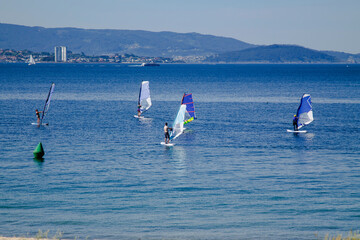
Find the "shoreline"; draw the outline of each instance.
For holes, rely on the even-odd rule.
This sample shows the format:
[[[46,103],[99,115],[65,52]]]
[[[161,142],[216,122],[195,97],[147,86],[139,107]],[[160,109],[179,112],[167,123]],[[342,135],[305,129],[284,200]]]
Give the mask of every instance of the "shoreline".
[[[29,237],[4,237],[0,236],[0,240],[40,240],[38,239],[47,240],[51,240],[47,238],[43,238]]]
[[[161,65],[360,65],[360,63],[333,62],[215,62],[207,62],[177,63],[173,62],[175,63],[159,63],[161,67]],[[72,64],[77,65],[87,65],[91,64],[98,65],[128,65],[141,66],[142,68],[140,61],[139,63],[127,62],[116,63],[110,62],[36,62],[36,64],[47,64],[68,65]],[[4,62],[0,61],[0,64],[22,64],[29,65],[25,62]]]

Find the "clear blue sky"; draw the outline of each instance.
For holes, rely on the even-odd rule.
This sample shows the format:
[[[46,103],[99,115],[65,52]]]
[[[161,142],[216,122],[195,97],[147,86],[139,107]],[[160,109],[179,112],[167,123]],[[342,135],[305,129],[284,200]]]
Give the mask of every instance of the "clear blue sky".
[[[54,27],[71,27],[105,29],[123,29],[156,31],[195,32],[220,36],[232,37],[252,44],[295,44],[319,50],[333,50],[354,53],[360,53],[360,0],[238,0],[87,0],[0,0],[0,22],[31,26]]]

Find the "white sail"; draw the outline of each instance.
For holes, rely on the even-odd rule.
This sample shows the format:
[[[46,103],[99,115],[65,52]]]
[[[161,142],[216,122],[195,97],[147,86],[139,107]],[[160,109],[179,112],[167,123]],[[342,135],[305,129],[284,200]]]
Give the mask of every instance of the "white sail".
[[[178,113],[173,123],[172,129],[173,129],[170,135],[170,140],[172,140],[178,137],[183,133],[184,127],[184,122],[186,110],[186,105],[184,104],[182,104],[179,109]]]
[[[35,63],[35,61],[32,55],[30,55],[30,59],[29,60],[28,65],[34,65]]]
[[[304,94],[301,99],[300,105],[297,111],[298,123],[298,129],[302,128],[304,126],[309,124],[314,120],[313,115],[312,107],[311,98],[310,94]]]
[[[146,111],[150,108],[152,104],[150,94],[149,81],[143,81],[141,85],[139,96],[138,104],[141,105],[140,111],[142,112],[142,113]]]

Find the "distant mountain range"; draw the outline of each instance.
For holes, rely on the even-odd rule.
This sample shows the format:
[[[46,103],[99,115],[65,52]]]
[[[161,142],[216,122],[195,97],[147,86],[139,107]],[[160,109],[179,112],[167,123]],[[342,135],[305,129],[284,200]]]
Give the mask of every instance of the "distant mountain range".
[[[0,49],[28,50],[36,52],[53,52],[55,46],[65,46],[71,51],[75,53],[83,53],[87,55],[126,54],[134,54],[140,56],[165,57],[177,57],[198,56],[207,57],[203,62],[224,63],[237,63],[250,62],[273,63],[360,63],[360,54],[353,54],[331,51],[319,51],[293,45],[281,45],[259,46],[247,43],[236,39],[195,33],[155,32],[136,30],[104,30],[72,28],[54,28],[32,27],[10,24],[0,23]]]
[[[121,53],[135,54],[141,56],[167,57],[182,56],[204,56],[229,51],[240,50],[256,46],[232,38],[220,37],[195,33],[154,32],[137,30],[104,30],[69,28],[54,28],[32,27],[9,24],[0,24],[0,48],[5,49],[23,50],[25,49],[40,52],[53,52],[55,46],[65,46],[73,52],[78,53],[84,52],[87,55],[95,55]]]

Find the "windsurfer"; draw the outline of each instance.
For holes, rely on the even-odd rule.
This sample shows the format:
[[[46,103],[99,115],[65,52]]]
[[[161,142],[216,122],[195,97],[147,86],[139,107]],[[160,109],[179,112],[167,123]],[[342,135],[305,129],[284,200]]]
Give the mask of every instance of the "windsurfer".
[[[294,115],[293,122],[294,131],[298,131],[298,119],[297,115]]]
[[[42,111],[38,111],[38,109],[34,110],[36,111],[37,123],[39,126],[40,122],[40,113],[42,113]]]
[[[164,127],[165,141],[164,140],[165,144],[168,144],[170,140],[169,130],[170,131],[172,131],[172,128],[169,128],[167,122],[166,122]]]
[[[141,106],[139,103],[137,111],[138,117],[142,116],[141,115]]]

